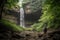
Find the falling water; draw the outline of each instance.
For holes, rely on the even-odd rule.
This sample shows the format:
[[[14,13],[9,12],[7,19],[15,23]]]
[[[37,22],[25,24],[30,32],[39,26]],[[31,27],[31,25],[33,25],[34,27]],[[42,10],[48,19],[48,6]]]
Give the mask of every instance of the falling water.
[[[24,10],[22,6],[23,2],[23,0],[19,0],[18,6],[19,4],[20,8],[20,26],[25,27],[24,16]]]
[[[24,10],[21,6],[20,11],[20,26],[25,27],[24,16]]]

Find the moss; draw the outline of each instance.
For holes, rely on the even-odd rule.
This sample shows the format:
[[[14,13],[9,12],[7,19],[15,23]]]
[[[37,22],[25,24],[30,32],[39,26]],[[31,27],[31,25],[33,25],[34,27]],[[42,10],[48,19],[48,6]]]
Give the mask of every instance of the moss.
[[[2,19],[1,21],[0,19],[0,23],[1,23],[6,27],[14,31],[23,31],[25,29],[23,27],[16,25],[16,24],[4,19]]]

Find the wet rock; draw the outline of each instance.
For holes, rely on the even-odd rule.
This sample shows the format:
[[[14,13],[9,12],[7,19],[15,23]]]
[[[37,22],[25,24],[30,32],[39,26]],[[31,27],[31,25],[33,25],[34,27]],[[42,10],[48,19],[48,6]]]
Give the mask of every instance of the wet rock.
[[[16,39],[24,38],[24,36],[20,35],[17,33],[13,33],[12,38],[18,38]]]
[[[17,32],[7,31],[5,32],[0,32],[0,40],[60,40],[60,31],[56,31],[45,34],[41,34],[41,32],[29,31]]]

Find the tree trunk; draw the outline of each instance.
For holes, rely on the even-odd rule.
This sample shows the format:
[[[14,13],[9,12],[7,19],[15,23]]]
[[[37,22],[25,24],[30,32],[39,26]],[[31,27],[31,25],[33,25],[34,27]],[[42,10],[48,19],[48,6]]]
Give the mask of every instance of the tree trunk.
[[[0,0],[0,21],[2,18],[2,14],[4,6],[6,2],[6,0]]]
[[[0,21],[2,18],[3,7],[1,7],[0,10]]]

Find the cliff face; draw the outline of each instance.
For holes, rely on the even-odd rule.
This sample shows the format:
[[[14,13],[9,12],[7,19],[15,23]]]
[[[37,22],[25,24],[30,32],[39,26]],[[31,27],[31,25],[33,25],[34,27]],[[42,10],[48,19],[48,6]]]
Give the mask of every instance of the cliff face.
[[[39,10],[41,10],[42,6],[42,1],[40,0],[30,0],[24,4],[23,2],[23,8],[24,6],[25,13],[28,13],[26,14],[37,12]]]
[[[33,23],[38,21],[38,20],[40,17],[42,12],[41,11],[41,4],[38,2],[42,2],[39,0],[35,1],[37,0],[29,0],[23,4],[24,12],[25,10],[25,16],[24,14],[25,18],[25,24],[30,26],[32,23],[29,24],[29,22],[33,22]],[[20,15],[19,8],[14,8],[11,10],[7,10],[7,14],[4,16],[2,16],[6,19],[8,19],[8,20],[17,24],[20,25]],[[27,23],[28,21],[28,25]]]
[[[11,10],[7,9],[5,13],[4,12],[2,16],[3,18],[4,19],[9,20],[9,21],[17,24],[17,19],[18,21],[20,14],[19,16],[19,12],[14,11],[16,10]]]
[[[38,21],[38,18],[39,20],[42,13],[41,11],[42,11],[41,5],[42,7],[41,0],[29,0],[27,3],[23,4],[23,5],[25,12],[25,21],[32,22],[33,22],[33,23]]]

